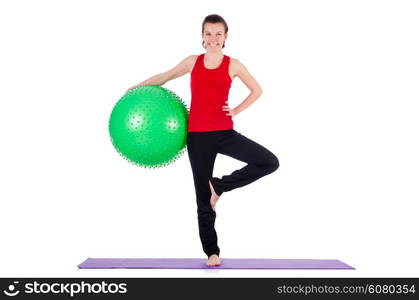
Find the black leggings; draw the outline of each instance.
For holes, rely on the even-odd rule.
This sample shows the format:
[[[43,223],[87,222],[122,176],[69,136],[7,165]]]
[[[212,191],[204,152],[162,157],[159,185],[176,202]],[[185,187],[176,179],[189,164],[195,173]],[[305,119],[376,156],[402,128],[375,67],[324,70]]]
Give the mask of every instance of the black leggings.
[[[210,179],[216,193],[220,196],[223,192],[230,191],[236,188],[244,186],[262,177],[275,171],[279,166],[279,162],[276,156],[267,149],[232,129],[233,130],[227,130],[204,132],[188,132],[187,137],[187,150],[192,169],[196,195],[200,239],[202,244],[203,250],[208,257],[213,254],[219,255],[220,250],[217,244],[217,235],[214,227],[216,214],[212,209],[210,202],[211,193],[209,185]],[[212,177],[213,169],[217,153],[223,154],[247,163],[246,166],[220,178]]]

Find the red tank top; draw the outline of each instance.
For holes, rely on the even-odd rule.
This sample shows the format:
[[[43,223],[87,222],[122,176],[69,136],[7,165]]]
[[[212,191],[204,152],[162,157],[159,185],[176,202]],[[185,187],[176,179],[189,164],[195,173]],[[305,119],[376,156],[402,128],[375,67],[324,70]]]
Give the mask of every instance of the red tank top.
[[[222,106],[227,105],[228,97],[232,81],[229,72],[229,67],[230,57],[225,55],[220,65],[214,69],[207,69],[204,65],[204,54],[200,54],[197,58],[191,74],[191,106],[188,121],[188,132],[195,132],[212,131],[233,129],[233,121],[231,116],[225,115],[229,112],[223,110]]]

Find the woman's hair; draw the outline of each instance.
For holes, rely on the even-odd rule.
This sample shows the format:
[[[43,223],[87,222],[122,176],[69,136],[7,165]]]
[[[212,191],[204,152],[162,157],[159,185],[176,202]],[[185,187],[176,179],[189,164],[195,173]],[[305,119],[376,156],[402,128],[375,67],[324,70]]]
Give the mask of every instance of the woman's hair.
[[[202,33],[204,33],[204,25],[207,23],[222,23],[224,27],[225,30],[224,31],[225,35],[228,31],[228,26],[225,20],[220,16],[216,14],[212,14],[207,16],[206,16],[202,24]],[[225,46],[225,43],[224,41],[222,48],[226,47]],[[204,46],[204,41],[202,41],[202,46]]]

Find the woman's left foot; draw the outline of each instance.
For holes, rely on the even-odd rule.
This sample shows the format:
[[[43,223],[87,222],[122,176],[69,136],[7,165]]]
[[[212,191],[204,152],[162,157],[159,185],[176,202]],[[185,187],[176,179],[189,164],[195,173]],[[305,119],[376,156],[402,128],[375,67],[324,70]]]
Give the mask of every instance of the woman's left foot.
[[[209,181],[209,184],[211,192],[211,196],[210,203],[213,210],[215,213],[215,206],[219,198],[219,197],[216,193],[211,183],[211,181]]]

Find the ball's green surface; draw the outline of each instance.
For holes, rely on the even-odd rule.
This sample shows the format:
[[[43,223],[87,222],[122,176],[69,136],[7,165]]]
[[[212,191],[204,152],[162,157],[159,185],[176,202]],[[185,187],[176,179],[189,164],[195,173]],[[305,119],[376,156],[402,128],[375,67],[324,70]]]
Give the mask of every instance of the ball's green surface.
[[[109,121],[109,131],[112,143],[118,152],[129,161],[137,165],[144,167],[161,167],[170,164],[184,153],[186,142],[188,110],[181,98],[171,91],[160,86],[153,85],[138,87],[127,92],[116,104],[112,111]]]

